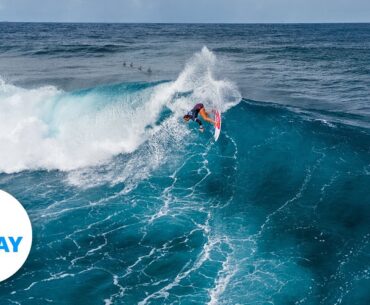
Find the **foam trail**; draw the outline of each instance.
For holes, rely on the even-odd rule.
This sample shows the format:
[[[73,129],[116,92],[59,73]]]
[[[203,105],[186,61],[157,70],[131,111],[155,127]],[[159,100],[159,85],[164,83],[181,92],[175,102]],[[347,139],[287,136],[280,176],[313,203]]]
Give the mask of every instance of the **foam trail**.
[[[132,153],[161,129],[164,125],[156,123],[165,107],[171,110],[171,117],[177,119],[195,103],[200,101],[209,106],[226,110],[240,101],[240,94],[231,82],[224,80],[215,80],[213,74],[217,61],[213,53],[204,47],[201,52],[195,54],[186,65],[176,81],[171,82],[148,84],[123,84],[100,87],[69,93],[52,86],[46,86],[33,89],[25,89],[0,81],[0,139],[2,146],[0,153],[0,172],[11,173],[26,170],[43,169],[69,171],[105,163],[118,154]],[[176,97],[176,94],[187,91],[192,93],[185,97]]]

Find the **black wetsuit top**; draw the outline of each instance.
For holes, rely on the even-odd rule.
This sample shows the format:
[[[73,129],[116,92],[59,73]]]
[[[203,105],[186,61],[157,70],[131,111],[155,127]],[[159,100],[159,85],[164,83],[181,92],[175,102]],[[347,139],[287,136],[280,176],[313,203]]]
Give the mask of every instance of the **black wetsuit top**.
[[[199,103],[195,105],[192,110],[188,112],[188,114],[192,120],[196,122],[202,127],[202,121],[197,118],[200,111],[205,106],[201,103]]]

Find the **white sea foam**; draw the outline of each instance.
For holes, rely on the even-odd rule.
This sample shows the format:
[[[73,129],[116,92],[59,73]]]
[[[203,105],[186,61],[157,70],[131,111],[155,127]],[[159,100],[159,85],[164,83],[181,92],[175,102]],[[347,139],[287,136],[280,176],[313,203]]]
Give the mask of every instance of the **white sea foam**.
[[[46,86],[33,89],[24,89],[0,80],[0,172],[10,173],[26,170],[40,169],[70,171],[106,163],[115,155],[134,152],[139,146],[153,137],[163,128],[170,128],[163,122],[156,127],[155,124],[165,106],[171,110],[172,132],[167,133],[169,137],[176,137],[177,131],[182,128],[177,123],[183,113],[189,110],[195,102],[201,102],[210,108],[220,108],[223,112],[240,101],[240,94],[232,83],[226,80],[216,80],[213,75],[217,62],[215,55],[205,47],[193,56],[175,81],[160,84],[135,92],[119,92],[109,98],[97,88],[85,92],[69,93],[52,86]],[[152,145],[158,152],[157,161],[151,153],[151,162],[158,163],[162,149]],[[191,92],[189,94],[181,96],[180,92]]]

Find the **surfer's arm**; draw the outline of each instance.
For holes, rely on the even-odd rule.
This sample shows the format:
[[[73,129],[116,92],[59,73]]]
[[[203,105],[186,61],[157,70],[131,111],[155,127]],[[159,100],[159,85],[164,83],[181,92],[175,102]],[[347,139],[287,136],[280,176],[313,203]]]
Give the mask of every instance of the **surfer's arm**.
[[[204,128],[202,123],[201,120],[200,121],[197,117],[195,120],[195,123],[196,121],[199,125],[200,132],[201,130],[203,133]]]

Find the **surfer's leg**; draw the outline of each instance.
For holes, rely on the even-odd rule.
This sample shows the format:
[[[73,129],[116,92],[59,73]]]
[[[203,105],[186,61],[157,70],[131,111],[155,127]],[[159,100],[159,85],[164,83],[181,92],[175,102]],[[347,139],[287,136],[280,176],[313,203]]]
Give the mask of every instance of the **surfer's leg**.
[[[202,117],[204,120],[213,124],[215,124],[215,121],[210,118],[209,117],[204,108],[201,108],[199,112]]]

